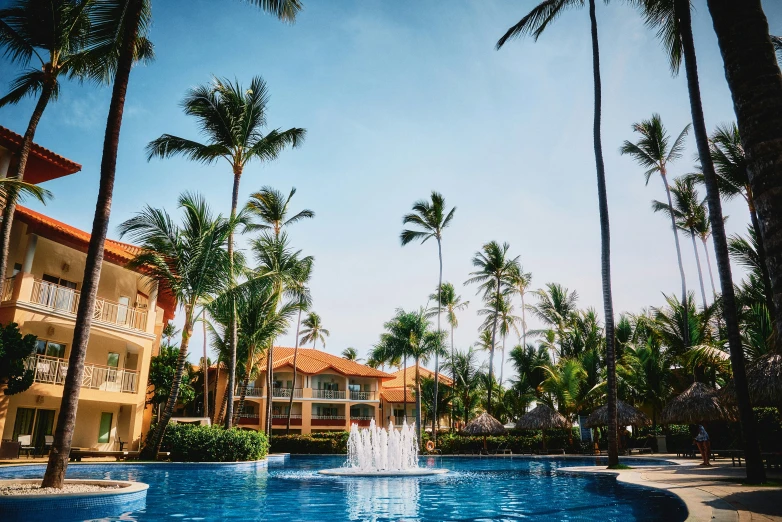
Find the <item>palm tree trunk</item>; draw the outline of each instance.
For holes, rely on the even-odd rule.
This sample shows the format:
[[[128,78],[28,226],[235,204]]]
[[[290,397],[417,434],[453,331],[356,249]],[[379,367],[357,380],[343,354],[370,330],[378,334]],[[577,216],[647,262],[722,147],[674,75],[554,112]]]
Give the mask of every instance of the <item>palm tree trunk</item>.
[[[105,242],[110,214],[116,168],[116,161],[125,99],[143,5],[142,0],[130,0],[123,30],[123,42],[118,59],[104,140],[98,196],[86,260],[80,299],[74,329],[74,335],[57,425],[46,471],[43,478],[41,487],[62,488],[71,447],[84,368],[84,364],[103,258]]]
[[[298,314],[295,342],[293,365],[293,388],[296,389],[297,365],[298,348],[302,309],[300,307]],[[287,416],[286,435],[290,435],[291,416],[294,391],[292,389],[289,401],[289,410]]]
[[[523,290],[520,294],[522,307],[522,339],[523,347],[526,348],[526,337],[527,333],[526,318],[525,310],[526,310],[524,295],[525,292]]]
[[[208,382],[208,374],[209,366],[207,354],[207,331],[206,324],[205,309],[202,310],[203,340],[204,373],[204,409],[203,416],[209,418],[209,408],[208,391],[209,387]]]
[[[17,164],[11,178],[22,180],[24,176],[27,161],[37,127],[44,111],[52,95],[54,78],[47,78],[43,86],[42,91],[30,119],[20,147]],[[4,280],[7,269],[7,263],[10,241],[10,237],[16,203],[16,194],[14,190],[9,190],[6,197],[2,214],[2,222],[0,226],[0,275]]]
[[[437,439],[437,429],[439,426],[438,413],[437,409],[438,401],[439,377],[439,345],[435,354],[434,395],[433,413],[432,424],[432,440],[436,445]],[[438,286],[438,301],[437,305],[438,309],[437,324],[437,329],[438,335],[440,335],[441,329],[441,306],[442,300],[441,296],[442,284],[442,251],[440,238],[438,238],[439,273]]]
[[[686,279],[683,264],[678,233],[678,228],[676,224],[673,205],[669,186],[667,182],[667,176],[665,168],[663,168],[660,173],[665,188],[670,214],[672,230],[674,235],[677,258],[680,273],[681,283],[681,302],[686,304],[687,298]],[[685,330],[685,343],[689,346],[689,332]]]
[[[455,392],[456,380],[456,371],[454,361],[454,327],[451,323],[451,356],[450,363],[452,367],[452,386]],[[456,394],[452,393],[451,399],[450,428],[452,432],[454,428],[454,413],[453,400],[456,396]]]
[[[248,358],[245,369],[245,372],[242,379],[239,403],[234,414],[232,421],[234,425],[238,423],[238,418],[242,412],[244,414],[244,407],[246,399],[246,393],[250,377],[253,364],[252,356],[254,352],[253,348],[249,346],[248,353]]]
[[[703,171],[719,276],[721,285],[724,317],[726,325],[729,349],[746,458],[747,480],[753,483],[765,481],[765,473],[757,438],[754,413],[750,402],[746,377],[744,355],[741,339],[729,255],[719,192],[716,177],[711,159],[700,93],[696,58],[691,23],[690,4],[688,0],[675,0],[679,15],[686,74],[695,136]],[[725,50],[724,34],[720,35],[721,28],[715,13],[715,6],[720,4],[725,12],[725,4],[709,0],[709,5],[725,62],[730,88],[736,88],[731,83],[731,68],[728,62],[730,55]],[[782,114],[782,77],[778,66],[774,63],[774,71],[779,89],[777,100],[777,115]],[[782,126],[777,132],[778,166],[782,166]],[[777,221],[782,213],[782,192],[777,190],[776,201]],[[747,20],[740,16],[731,18],[730,25],[745,27]],[[743,7],[756,0],[745,0],[741,2],[733,2],[734,11],[745,11],[734,7],[741,5]],[[759,85],[753,85],[753,98],[757,97],[759,92],[767,92]],[[740,104],[736,103],[740,133],[742,118]],[[771,50],[767,25],[765,25],[764,41]],[[782,187],[777,169],[772,176],[777,178],[777,187]],[[751,161],[750,176],[759,167]],[[753,136],[753,132],[741,133],[744,140]],[[754,158],[752,149],[746,147],[748,158]],[[780,244],[778,261],[782,261],[782,244]],[[752,56],[749,61],[753,63],[759,61],[757,56]],[[763,19],[762,10],[758,1],[757,9]],[[782,237],[782,229],[777,229],[778,237]],[[782,124],[782,115],[777,120]],[[752,45],[745,41],[741,45]],[[744,63],[743,67],[753,65]],[[778,281],[782,285],[782,276]]]
[[[710,259],[709,251],[706,237],[701,238],[706,257],[710,281],[713,293],[713,297],[716,302],[716,296],[717,296]]]
[[[700,286],[702,297],[703,307],[706,308],[707,304],[705,289],[702,272],[700,260],[697,247],[697,244],[695,240],[695,231],[690,228],[690,234],[695,255],[698,272]]]
[[[418,438],[419,450],[422,449],[422,438],[423,426],[421,420],[421,401],[420,378],[419,368],[420,366],[420,361],[417,356],[415,359],[415,374],[416,396],[416,429]]]
[[[499,382],[500,388],[502,387],[504,371],[505,351],[505,346],[506,336],[504,335],[503,334],[502,343],[501,365],[500,372],[500,378]]]
[[[228,395],[228,383],[226,382],[225,390],[222,398],[221,405],[219,412],[219,414],[216,419],[216,424],[222,424],[223,422],[226,410]]]
[[[775,317],[776,315],[772,289],[766,257],[765,248],[762,232],[752,196],[751,187],[748,187],[748,202],[750,210],[751,221],[756,238],[757,246],[757,253],[761,271],[765,293],[765,302],[771,318]]]
[[[601,235],[601,272],[605,319],[607,383],[608,431],[608,467],[618,467],[617,424],[617,403],[616,360],[614,330],[614,319],[611,284],[610,255],[610,232],[605,171],[603,159],[601,133],[601,109],[602,101],[599,52],[598,32],[595,8],[595,0],[589,0],[591,32],[594,86],[594,114],[593,135],[596,166]]]
[[[491,414],[491,408],[493,387],[494,375],[494,350],[496,342],[496,337],[497,325],[499,313],[501,285],[500,277],[498,275],[496,283],[496,290],[495,315],[492,333],[492,344],[490,349],[489,373],[487,399],[487,413]]]
[[[272,421],[273,407],[273,350],[272,352],[273,341],[267,348],[267,390],[266,397],[267,395],[266,412],[266,428],[267,438],[271,438],[272,427],[273,425]]]
[[[173,415],[178,398],[181,381],[187,361],[187,354],[190,340],[193,330],[193,326],[192,322],[194,306],[191,304],[185,306],[185,322],[182,332],[182,339],[178,356],[176,370],[172,382],[170,393],[168,399],[161,415],[156,425],[147,442],[144,446],[139,456],[140,460],[156,460],[168,422]]]
[[[407,374],[407,359],[406,355],[403,359],[403,409],[404,407],[403,413],[404,417],[403,417],[405,424],[407,420],[407,382],[406,378]]]
[[[225,419],[225,429],[231,429],[233,420],[233,406],[235,379],[235,373],[237,361],[237,341],[238,333],[235,302],[232,302],[232,307],[229,324],[230,338],[230,355],[228,381],[229,387],[229,393],[227,403],[227,411]],[[238,204],[239,188],[242,171],[241,165],[234,165],[234,177],[232,194],[231,215],[231,220],[235,220]],[[229,264],[231,272],[231,280],[233,280],[234,261],[234,232],[232,228],[229,234],[228,241],[228,248]]]

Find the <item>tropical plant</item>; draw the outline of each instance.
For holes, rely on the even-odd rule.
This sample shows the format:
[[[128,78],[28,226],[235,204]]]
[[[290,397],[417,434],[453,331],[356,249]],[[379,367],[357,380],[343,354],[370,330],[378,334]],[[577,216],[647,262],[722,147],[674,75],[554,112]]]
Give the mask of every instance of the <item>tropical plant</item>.
[[[442,303],[442,274],[443,270],[442,259],[442,238],[443,230],[449,226],[453,218],[456,207],[451,208],[448,212],[444,197],[439,193],[432,190],[431,201],[423,200],[416,201],[413,205],[412,212],[403,216],[403,225],[412,225],[412,229],[403,229],[400,235],[400,243],[404,246],[414,241],[419,241],[423,244],[432,237],[437,241],[439,265],[438,292],[436,303]],[[439,420],[437,409],[439,402],[437,398],[439,382],[439,354],[435,352],[434,394],[435,398],[433,402],[434,411],[432,418],[432,436],[435,443],[437,436],[437,424]],[[437,331],[441,332],[441,307],[437,307]]]
[[[644,173],[647,186],[652,175],[658,172],[663,183],[669,207],[673,208],[671,193],[667,178],[669,164],[680,158],[684,149],[684,140],[690,128],[690,124],[686,126],[672,143],[659,115],[653,114],[651,119],[632,124],[633,131],[640,135],[638,142],[634,143],[626,140],[620,148],[620,153],[624,155],[631,155],[643,168],[648,169]],[[672,213],[670,216],[681,280],[681,301],[685,301],[687,294],[686,282],[675,217]]]
[[[252,79],[249,88],[245,89],[237,82],[215,77],[210,85],[201,85],[190,89],[182,103],[185,114],[195,117],[207,141],[203,143],[165,133],[147,145],[148,161],[155,157],[165,158],[180,154],[191,160],[211,165],[220,159],[226,160],[232,169],[233,185],[231,207],[231,219],[237,215],[240,180],[246,166],[253,161],[267,162],[275,160],[286,147],[296,147],[303,141],[306,131],[300,128],[292,128],[285,131],[272,130],[264,134],[263,130],[267,125],[267,107],[269,95],[266,83],[259,75]],[[225,421],[227,429],[232,426],[232,405],[236,360],[237,328],[236,319],[232,319],[229,330],[231,334],[231,359],[229,364],[228,414]],[[234,247],[233,232],[229,240],[229,258],[233,261]]]
[[[0,99],[0,107],[17,103],[29,96],[39,96],[18,151],[18,156],[8,180],[3,180],[5,194],[2,221],[0,225],[0,274],[6,274],[11,227],[19,189],[42,200],[47,191],[22,182],[28,158],[39,122],[50,101],[55,101],[59,98],[61,78],[105,80],[112,63],[107,58],[116,42],[111,40],[100,40],[93,28],[104,7],[96,0],[16,0],[0,12],[0,47],[6,57],[25,68],[12,82],[10,91]],[[149,59],[152,55],[152,45],[142,36],[137,49],[137,59]]]
[[[648,26],[656,29],[669,58],[672,74],[677,74],[683,58],[685,67],[692,120],[698,155],[701,161],[721,290],[721,302],[732,366],[747,460],[747,477],[750,482],[761,482],[765,476],[756,433],[755,421],[746,381],[744,355],[742,350],[738,316],[717,177],[711,156],[700,90],[689,0],[645,0],[639,3]],[[736,68],[729,63],[731,59],[737,59],[743,86],[751,84],[766,95],[754,99],[767,98],[778,108],[782,94],[782,78],[768,34],[768,29],[759,0],[747,2],[725,2],[721,0],[708,0],[709,7],[725,63],[726,76],[734,98],[740,131],[745,137],[752,133],[752,139],[746,143],[748,156],[757,162],[752,168],[754,189],[762,188],[763,196],[755,189],[756,196],[767,198],[772,185],[760,181],[764,173],[761,164],[767,166],[776,162],[782,162],[782,145],[769,149],[762,145],[762,152],[754,147],[759,143],[782,143],[782,131],[777,130],[775,135],[761,137],[747,120],[745,109],[754,104],[744,105],[736,77]],[[782,205],[771,199],[756,202],[758,209],[768,210],[768,216],[760,216],[762,221],[782,214]],[[742,38],[735,53],[726,50],[731,33]],[[750,65],[763,63],[766,58],[764,76],[751,77],[759,69]],[[773,88],[765,90],[762,84],[765,77],[776,83],[776,94]],[[780,111],[756,105],[755,110],[771,113]],[[771,261],[768,266],[781,266],[782,252],[780,247],[778,262]],[[720,16],[734,10],[730,19],[720,22]],[[764,229],[762,236],[770,243],[778,240],[769,238]],[[756,29],[752,35],[752,29],[741,31],[737,26]],[[756,20],[747,20],[744,16],[760,17]],[[777,116],[777,124],[782,123],[782,117]],[[760,157],[767,154],[772,155],[759,161]],[[728,8],[727,4],[736,4],[735,8]],[[772,285],[775,276],[770,274]],[[771,230],[775,227],[768,221]]]
[[[544,367],[550,366],[552,363],[547,347],[542,345],[537,348],[530,344],[525,346],[517,345],[510,351],[510,358],[518,376],[519,381],[524,380],[538,397],[540,393],[539,386],[546,378]]]
[[[147,404],[152,406],[154,410],[160,418],[159,407],[168,402],[174,378],[177,372],[177,363],[179,355],[179,347],[171,344],[161,344],[158,355],[151,357],[148,381]],[[184,406],[190,403],[195,397],[195,391],[192,385],[191,369],[186,365],[180,378],[178,393],[178,404]]]
[[[325,348],[326,337],[330,336],[330,331],[323,327],[320,316],[314,312],[310,312],[302,322],[302,326],[305,328],[301,331],[301,343],[304,344],[309,342],[313,342],[313,349],[316,349],[317,343],[319,340],[324,348]]]
[[[468,422],[475,407],[479,403],[480,369],[477,359],[477,353],[470,347],[467,351],[461,351],[457,350],[454,355],[446,364],[446,368],[450,370],[455,377],[453,386],[455,395],[457,396],[462,415],[463,423]]]
[[[544,366],[546,377],[540,385],[542,392],[541,400],[557,410],[568,419],[573,420],[582,409],[586,398],[583,385],[587,374],[580,361],[575,358],[561,360],[559,364]]]
[[[248,230],[271,230],[278,237],[283,228],[302,220],[314,218],[315,214],[312,210],[306,209],[301,211],[294,215],[289,217],[289,204],[296,191],[294,186],[287,197],[281,192],[265,185],[260,191],[252,193],[245,207],[245,211],[252,221],[248,226]]]
[[[505,242],[501,245],[495,241],[484,244],[482,249],[475,254],[472,260],[473,267],[478,269],[470,273],[470,277],[464,285],[478,283],[478,293],[483,293],[484,302],[494,309],[489,364],[487,398],[487,410],[491,415],[492,393],[494,377],[493,367],[494,363],[494,353],[496,345],[496,337],[500,312],[503,301],[503,294],[510,288],[512,277],[518,270],[518,257],[512,258],[508,257],[509,244]]]
[[[598,31],[596,12],[596,0],[544,0],[533,8],[528,14],[506,32],[496,45],[498,50],[510,39],[530,34],[536,41],[549,25],[566,9],[580,7],[588,3],[590,22],[594,99],[593,122],[593,141],[596,170],[601,239],[601,275],[605,320],[609,418],[608,457],[609,467],[618,467],[618,453],[616,415],[616,361],[614,347],[614,319],[611,283],[610,254],[610,231],[607,195],[601,133],[602,93]]]
[[[677,297],[664,295],[666,302],[666,306],[652,308],[654,322],[650,325],[654,333],[674,356],[681,357],[694,347],[712,344],[715,338],[715,332],[712,324],[717,310],[717,305],[706,306],[699,313],[695,303],[694,297],[691,293],[685,302],[680,302]]]
[[[308,285],[311,278],[314,260],[311,256],[302,261],[294,268],[292,277],[289,285],[292,289],[294,294],[298,296],[298,307],[296,333],[294,339],[293,378],[294,385],[298,374],[298,364],[299,343],[302,312],[309,310],[312,305],[312,299],[309,286]],[[290,433],[290,427],[294,394],[290,394],[286,426],[286,435]]]
[[[358,362],[361,360],[358,356],[358,353],[356,349],[352,347],[349,347],[342,351],[341,356],[346,359],[351,361]]]
[[[523,346],[527,344],[527,333],[526,312],[527,306],[525,302],[525,296],[529,293],[529,289],[532,281],[532,276],[531,272],[524,272],[523,268],[519,265],[518,269],[511,274],[511,285],[516,293],[519,295],[521,302],[521,321],[522,335],[521,342]]]
[[[179,389],[185,369],[189,344],[193,332],[198,304],[206,298],[223,292],[232,279],[231,266],[227,253],[227,239],[237,222],[213,215],[209,206],[201,196],[185,193],[178,199],[178,207],[183,211],[182,224],[178,226],[166,211],[147,206],[133,217],[120,225],[121,235],[130,237],[142,250],[130,263],[130,268],[142,268],[158,286],[165,286],[173,295],[184,311],[184,322],[175,373],[172,380],[168,400],[155,427],[141,453],[141,459],[155,460],[168,422],[173,414],[179,395]]]
[[[26,367],[25,363],[30,356],[35,353],[37,337],[31,334],[22,335],[17,323],[13,322],[6,325],[0,325],[0,385],[3,389],[4,395],[13,395],[27,390],[34,383],[34,371]]]
[[[577,314],[577,307],[578,295],[577,291],[571,291],[567,288],[557,283],[547,283],[545,288],[536,290],[533,293],[537,299],[537,303],[528,307],[536,318],[542,322],[553,335],[554,342],[549,342],[548,346],[552,349],[552,354],[558,357],[562,357],[562,346]],[[532,332],[538,334],[545,333],[540,331]]]
[[[673,394],[675,380],[674,371],[675,360],[671,351],[664,349],[657,337],[647,337],[639,345],[631,344],[627,346],[618,370],[624,386],[627,390],[627,399],[636,404],[644,404],[651,407],[652,417],[652,425],[656,427],[658,417],[664,406]]]

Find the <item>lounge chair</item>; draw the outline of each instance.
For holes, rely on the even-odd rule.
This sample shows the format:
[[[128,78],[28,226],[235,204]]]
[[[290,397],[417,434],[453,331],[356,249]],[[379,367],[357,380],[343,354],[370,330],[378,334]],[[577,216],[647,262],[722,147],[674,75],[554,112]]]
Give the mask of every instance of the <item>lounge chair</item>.
[[[44,443],[43,452],[47,454],[48,454],[52,447],[54,438],[53,435],[45,435],[44,438]]]
[[[36,448],[32,444],[32,435],[19,435],[17,439],[20,445],[20,451],[26,451],[28,458],[30,455],[31,450],[34,455]]]

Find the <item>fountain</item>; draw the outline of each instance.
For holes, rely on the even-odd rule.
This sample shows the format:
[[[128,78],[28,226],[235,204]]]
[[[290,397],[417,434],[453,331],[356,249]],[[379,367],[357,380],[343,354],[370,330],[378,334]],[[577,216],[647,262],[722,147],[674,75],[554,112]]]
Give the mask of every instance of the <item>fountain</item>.
[[[418,466],[418,455],[417,438],[414,424],[409,426],[405,421],[400,430],[396,430],[390,421],[387,429],[379,428],[372,419],[369,428],[361,429],[354,423],[351,427],[348,442],[348,457],[345,465],[339,468],[320,470],[319,474],[346,476],[410,476],[431,475],[447,473],[447,469],[422,468]]]

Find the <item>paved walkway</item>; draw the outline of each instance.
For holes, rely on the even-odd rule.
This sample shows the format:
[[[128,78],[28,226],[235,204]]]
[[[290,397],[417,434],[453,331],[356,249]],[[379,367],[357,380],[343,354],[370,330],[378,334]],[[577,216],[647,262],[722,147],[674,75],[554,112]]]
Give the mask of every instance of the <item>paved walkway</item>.
[[[745,468],[732,466],[730,461],[717,461],[710,467],[700,467],[695,460],[670,459],[678,461],[679,465],[673,466],[637,467],[627,470],[610,471],[598,466],[566,468],[575,472],[606,473],[618,475],[617,480],[628,483],[665,489],[679,496],[686,504],[690,513],[688,521],[741,522],[760,521],[782,521],[782,486],[755,486],[742,484],[747,474]],[[782,474],[779,470],[767,471],[769,480],[778,483],[782,482]]]

